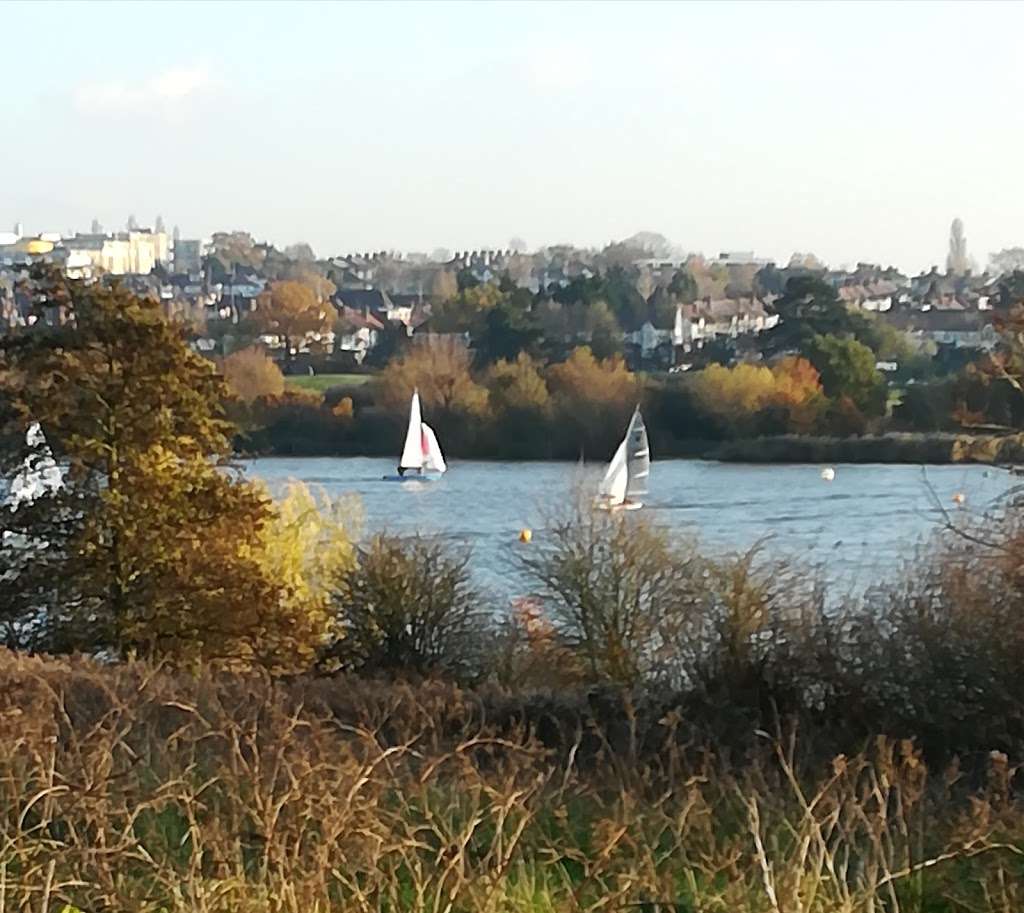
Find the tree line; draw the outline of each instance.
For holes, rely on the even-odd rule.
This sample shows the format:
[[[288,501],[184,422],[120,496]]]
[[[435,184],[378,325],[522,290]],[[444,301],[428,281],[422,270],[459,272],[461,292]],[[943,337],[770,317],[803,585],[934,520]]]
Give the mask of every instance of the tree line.
[[[777,436],[845,436],[894,432],[951,432],[986,428],[1007,431],[1020,427],[1024,418],[1017,390],[998,366],[1003,350],[946,373],[932,356],[919,350],[882,318],[846,309],[829,285],[813,277],[796,277],[774,305],[781,319],[777,326],[715,360],[715,344],[707,346],[704,364],[682,374],[630,372],[616,346],[622,333],[600,331],[600,322],[542,331],[539,324],[551,315],[526,292],[491,284],[468,287],[438,309],[432,328],[445,331],[396,341],[389,359],[367,385],[338,386],[317,397],[288,388],[269,358],[249,349],[226,358],[222,368],[238,400],[233,409],[243,430],[238,445],[255,453],[386,454],[396,449],[412,388],[417,387],[447,451],[461,457],[607,459],[634,404],[642,404],[656,454],[671,455],[711,452],[719,443]],[[562,314],[610,315],[601,298],[591,302],[560,306]],[[884,376],[876,366],[883,361],[898,365],[896,372]],[[1000,324],[1011,325],[1010,310]]]

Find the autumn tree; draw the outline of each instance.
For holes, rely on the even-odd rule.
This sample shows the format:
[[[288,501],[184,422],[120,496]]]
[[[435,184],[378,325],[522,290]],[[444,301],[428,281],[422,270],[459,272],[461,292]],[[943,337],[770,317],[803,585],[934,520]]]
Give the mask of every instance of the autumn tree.
[[[212,364],[189,349],[183,328],[165,321],[158,302],[136,298],[118,286],[83,285],[45,271],[35,275],[32,306],[38,316],[58,311],[64,319],[52,324],[42,318],[0,340],[0,380],[3,406],[0,469],[8,479],[29,454],[23,428],[30,422],[39,422],[65,476],[61,489],[3,514],[4,534],[0,542],[5,602],[22,613],[21,633],[35,645],[54,650],[78,649],[216,659],[248,660],[258,658],[264,636],[274,628],[279,591],[259,562],[259,534],[273,516],[269,499],[230,468],[229,427],[218,411],[227,391]]]
[[[624,432],[630,415],[641,393],[635,376],[628,371],[622,359],[618,356],[599,361],[588,347],[581,347],[574,350],[565,362],[555,365],[549,370],[548,377],[561,432],[566,436],[570,452],[584,452],[600,459],[608,458]]]
[[[251,403],[259,397],[280,395],[284,390],[284,376],[274,361],[261,348],[250,347],[235,352],[223,359],[220,369],[230,392],[245,403]]]
[[[259,532],[261,563],[264,571],[281,590],[277,614],[278,624],[268,631],[260,646],[264,656],[279,668],[299,670],[309,668],[328,644],[337,640],[338,634],[332,604],[336,581],[356,566],[355,538],[361,521],[360,505],[349,498],[331,498],[323,489],[313,489],[300,482],[291,482],[279,496],[273,517]]]
[[[701,410],[715,419],[730,436],[755,433],[755,416],[770,403],[776,394],[776,380],[771,370],[761,365],[741,364],[731,368],[713,363],[690,379],[691,389]]]
[[[783,359],[771,369],[776,387],[770,406],[778,411],[780,420],[787,431],[806,434],[814,431],[826,406],[826,400],[818,371],[809,361],[803,358],[790,356]]]
[[[326,334],[332,327],[336,316],[332,304],[322,299],[322,291],[305,282],[292,280],[271,283],[269,290],[258,297],[255,322],[263,334],[279,336],[283,341],[287,358],[291,359],[297,346],[310,334]]]
[[[550,435],[551,397],[539,366],[527,353],[520,353],[515,360],[502,360],[493,365],[484,379],[489,392],[490,411],[496,422],[496,429],[504,451],[509,458],[537,456],[550,453]]]
[[[690,390],[702,412],[715,420],[728,435],[737,436],[790,431],[805,433],[813,430],[826,404],[817,370],[805,358],[787,357],[771,368],[763,365],[741,364],[731,367],[711,365],[688,379]]]
[[[470,354],[465,345],[450,337],[438,339],[425,339],[414,344],[401,356],[389,364],[379,377],[380,401],[388,409],[405,414],[413,389],[418,389],[423,405],[451,412],[478,413],[486,406],[486,390],[472,378]]]

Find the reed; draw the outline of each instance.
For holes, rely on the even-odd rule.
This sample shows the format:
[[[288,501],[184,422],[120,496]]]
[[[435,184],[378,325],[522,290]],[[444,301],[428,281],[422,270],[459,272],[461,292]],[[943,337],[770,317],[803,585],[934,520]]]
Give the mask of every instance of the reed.
[[[0,909],[216,913],[340,911],[588,911],[628,909],[750,913],[879,913],[884,910],[1017,912],[1024,903],[1024,809],[1012,788],[1017,766],[997,751],[968,771],[954,764],[931,770],[913,741],[879,737],[853,755],[835,754],[789,723],[747,735],[739,752],[716,751],[673,709],[654,721],[624,695],[616,718],[591,701],[555,726],[541,699],[430,682],[404,685],[338,677],[276,680],[259,673],[202,672],[190,675],[142,663],[107,667],[80,659],[56,659],[0,656]]]

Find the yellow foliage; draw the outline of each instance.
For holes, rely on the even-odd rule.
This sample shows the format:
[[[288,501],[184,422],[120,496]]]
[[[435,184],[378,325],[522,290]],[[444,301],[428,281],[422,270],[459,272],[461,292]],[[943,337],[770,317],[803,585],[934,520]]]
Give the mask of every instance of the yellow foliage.
[[[353,496],[334,500],[322,489],[314,490],[299,481],[292,481],[277,501],[273,517],[262,529],[260,539],[261,561],[268,574],[282,589],[278,627],[288,632],[288,649],[275,651],[279,662],[299,668],[308,667],[320,647],[335,635],[330,608],[331,583],[356,563],[354,541],[362,520],[361,506]]]
[[[638,387],[635,375],[629,372],[620,356],[616,356],[600,361],[595,358],[590,348],[585,346],[574,349],[566,361],[551,368],[549,375],[553,392],[583,402],[606,404],[627,404],[631,409],[638,397]]]
[[[495,411],[502,411],[510,409],[530,409],[540,411],[546,410],[550,403],[550,394],[536,362],[526,353],[522,351],[514,361],[501,360],[494,364],[488,373],[487,380],[491,403]]]
[[[595,358],[589,347],[581,347],[574,350],[566,361],[550,368],[548,376],[560,422],[570,436],[586,453],[610,456],[613,448],[624,430],[630,414],[639,399],[640,389],[635,376],[628,371],[622,359],[617,356],[600,361]]]
[[[824,401],[818,373],[810,363],[800,358],[786,358],[773,368],[758,365],[740,364],[730,368],[720,365],[711,365],[691,378],[691,388],[698,402],[705,411],[720,418],[735,431],[741,430],[761,411],[772,406],[785,410],[785,421],[792,430],[808,431],[820,413]]]
[[[734,421],[748,416],[764,407],[774,395],[776,390],[775,378],[770,369],[760,366],[743,364],[730,368],[715,364],[709,366],[693,378],[693,388],[698,400],[705,409],[730,421]]]

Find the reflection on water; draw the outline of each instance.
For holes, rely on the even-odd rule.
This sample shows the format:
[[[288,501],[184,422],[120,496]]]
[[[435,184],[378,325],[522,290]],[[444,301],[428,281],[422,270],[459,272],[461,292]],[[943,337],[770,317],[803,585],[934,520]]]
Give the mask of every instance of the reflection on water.
[[[978,466],[837,465],[834,482],[823,481],[819,465],[750,465],[678,460],[654,463],[644,516],[675,533],[698,537],[708,550],[743,550],[764,539],[767,553],[801,561],[846,590],[860,590],[896,573],[943,519],[944,512],[984,514],[1015,482],[1007,473]],[[534,547],[543,539],[544,520],[570,501],[581,484],[595,486],[604,466],[557,463],[452,462],[444,480],[432,483],[383,483],[380,476],[393,470],[393,460],[365,458],[263,459],[247,463],[247,470],[277,488],[293,477],[333,494],[356,493],[363,503],[366,530],[432,534],[472,546],[474,571],[480,582],[506,595],[523,591],[524,583],[516,578],[513,557],[522,546],[517,537],[523,526],[534,530]],[[966,496],[964,509],[952,502],[958,492]]]

